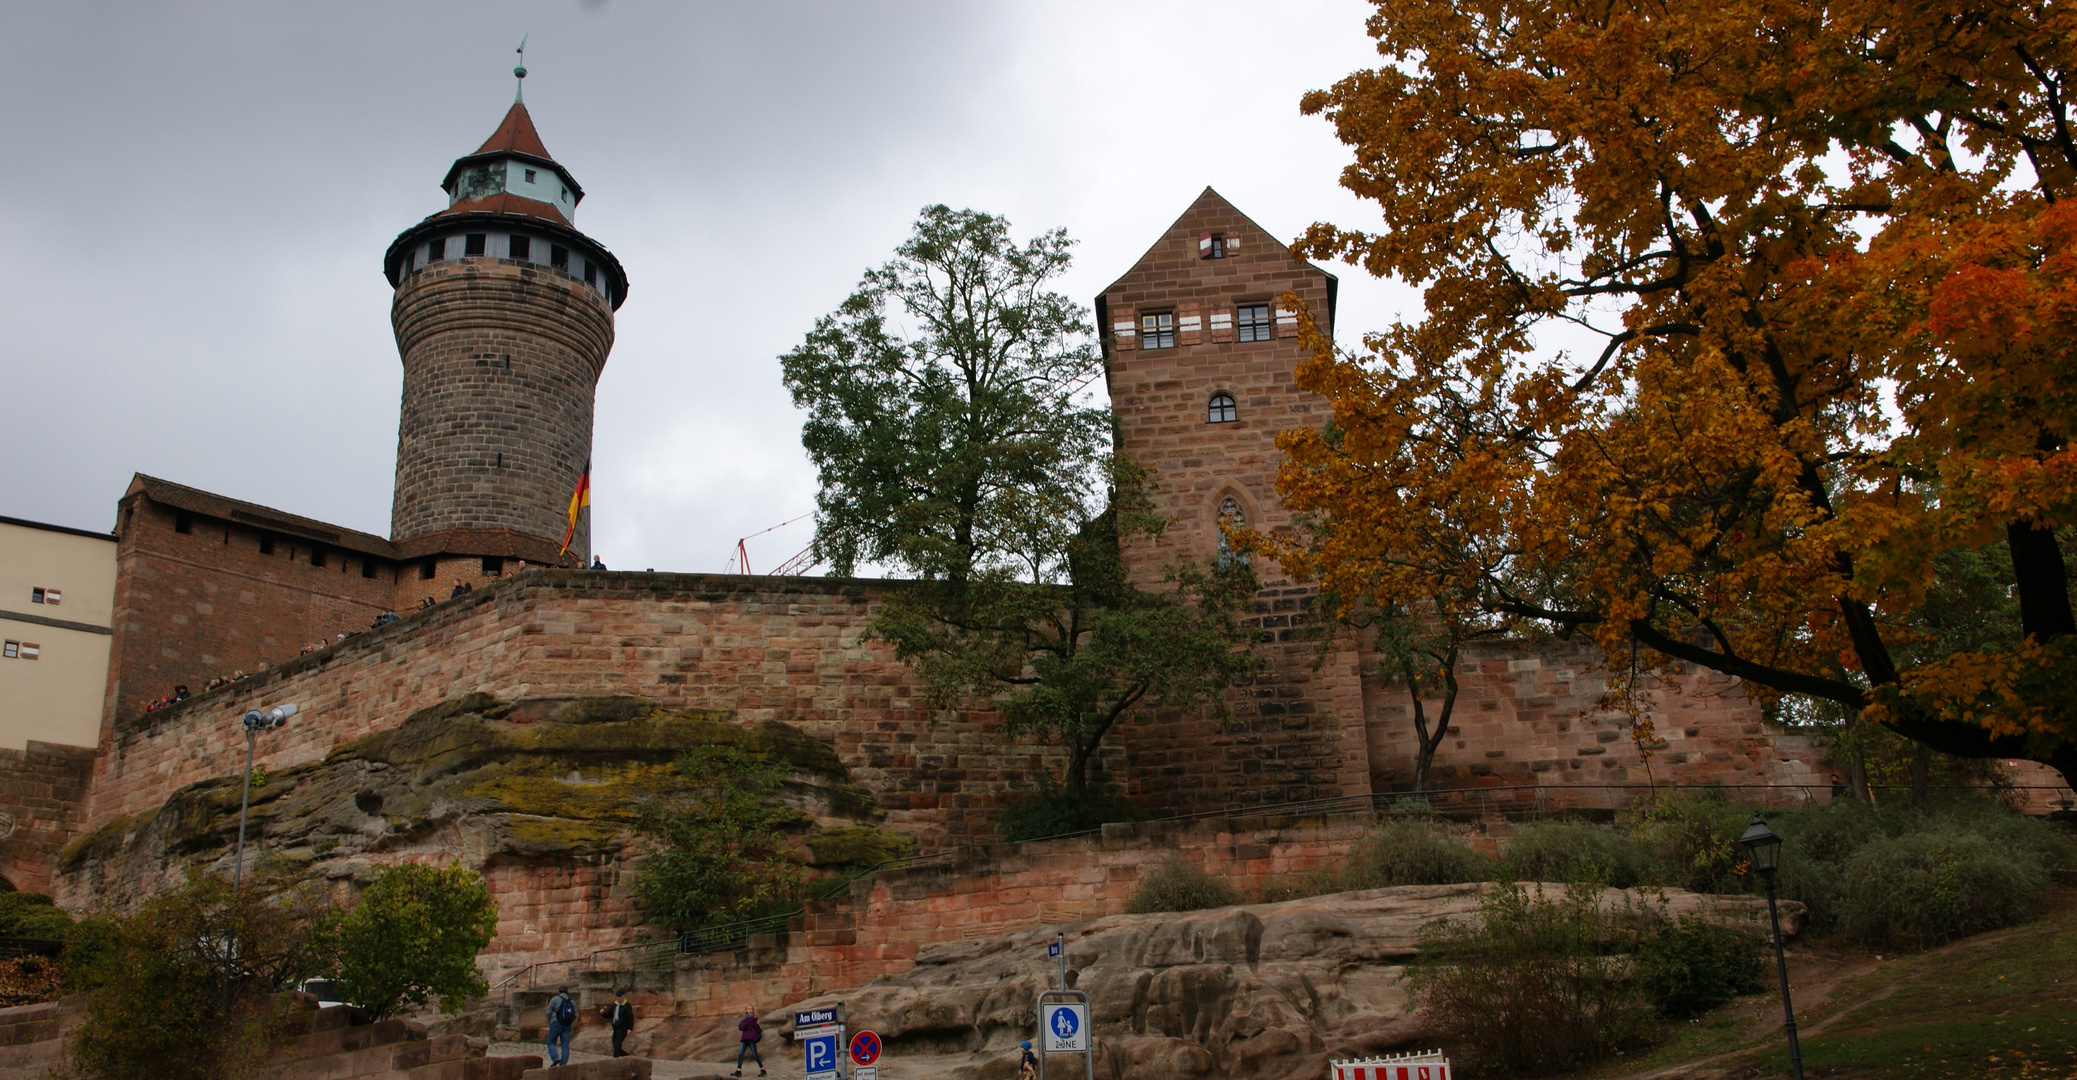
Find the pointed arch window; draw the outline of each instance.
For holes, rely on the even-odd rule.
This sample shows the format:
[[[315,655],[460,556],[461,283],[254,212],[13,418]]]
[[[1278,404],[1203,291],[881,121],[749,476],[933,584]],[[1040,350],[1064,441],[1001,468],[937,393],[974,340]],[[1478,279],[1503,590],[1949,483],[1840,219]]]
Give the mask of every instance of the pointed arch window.
[[[1246,527],[1246,519],[1243,511],[1235,498],[1229,495],[1221,503],[1217,523],[1217,555],[1219,566],[1236,565],[1244,556],[1234,548],[1227,534],[1228,529],[1238,530]]]
[[[1207,411],[1207,423],[1237,422],[1237,406],[1234,398],[1227,392],[1221,391],[1214,394],[1209,401]]]

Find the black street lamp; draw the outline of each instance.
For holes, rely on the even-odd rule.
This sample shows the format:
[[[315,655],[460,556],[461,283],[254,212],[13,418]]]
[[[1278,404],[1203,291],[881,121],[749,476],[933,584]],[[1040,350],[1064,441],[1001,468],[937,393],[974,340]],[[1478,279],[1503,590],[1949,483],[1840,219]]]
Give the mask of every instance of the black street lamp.
[[[279,728],[299,710],[295,704],[283,704],[265,713],[255,710],[248,711],[241,720],[248,735],[248,757],[245,773],[234,870],[234,893],[241,891],[242,885],[243,849],[245,845],[246,825],[256,740],[259,731]]]
[[[1797,1031],[1791,1000],[1776,899],[1775,879],[1779,864],[1779,856],[1783,841],[1767,827],[1760,815],[1756,812],[1749,827],[1739,840],[1748,853],[1750,864],[1765,882],[1784,1010],[1793,1080],[1803,1080]]]

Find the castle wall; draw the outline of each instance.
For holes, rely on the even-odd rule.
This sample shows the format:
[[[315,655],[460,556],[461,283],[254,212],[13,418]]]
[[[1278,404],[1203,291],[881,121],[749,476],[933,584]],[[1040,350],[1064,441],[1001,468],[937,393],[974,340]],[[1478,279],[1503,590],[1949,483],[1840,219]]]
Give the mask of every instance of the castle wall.
[[[183,684],[198,693],[211,678],[256,669],[296,657],[305,644],[334,640],[337,634],[364,628],[391,605],[397,570],[381,559],[307,537],[232,523],[162,505],[133,488],[120,509],[115,612],[104,723],[137,720],[147,703]],[[190,532],[177,531],[184,520]]]
[[[1436,752],[1431,779],[1433,786],[1598,785],[1802,784],[1829,792],[1832,771],[1822,764],[1823,751],[1809,735],[1787,735],[1764,724],[1759,706],[1730,676],[1685,664],[1668,679],[1649,679],[1655,741],[1647,742],[1648,758],[1632,738],[1628,717],[1599,705],[1608,688],[1600,650],[1589,642],[1554,642],[1483,644],[1466,649],[1458,668],[1460,692],[1448,735]],[[1417,754],[1411,702],[1403,683],[1384,680],[1372,651],[1365,648],[1363,670],[1366,727],[1372,785],[1378,793],[1410,790]],[[1624,791],[1567,792],[1566,805],[1616,807],[1629,801]],[[1439,696],[1424,701],[1431,733],[1442,708]]]
[[[0,747],[0,807],[11,819],[5,836],[0,836],[0,876],[17,891],[49,892],[56,855],[83,826],[87,792],[95,762],[95,751],[90,748],[31,741],[22,749]]]
[[[888,826],[915,836],[925,850],[991,837],[997,810],[1036,787],[1036,770],[1057,767],[1052,749],[1002,737],[991,717],[948,719],[926,709],[910,671],[883,645],[860,640],[882,583],[819,578],[772,578],[538,570],[479,587],[474,592],[178,706],[116,724],[93,795],[93,823],[155,809],[181,785],[242,770],[245,738],[231,719],[249,709],[294,701],[302,710],[285,728],[263,735],[256,760],[274,769],[319,759],[334,746],[401,722],[418,708],[480,690],[502,698],[635,695],[669,706],[728,710],[742,723],[779,719],[833,745],[855,780],[875,792]]]

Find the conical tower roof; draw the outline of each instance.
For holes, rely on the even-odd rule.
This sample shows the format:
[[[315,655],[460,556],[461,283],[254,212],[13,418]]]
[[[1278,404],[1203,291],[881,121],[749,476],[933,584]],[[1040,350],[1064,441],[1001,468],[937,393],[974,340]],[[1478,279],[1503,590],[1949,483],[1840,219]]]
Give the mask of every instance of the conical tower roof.
[[[514,153],[547,161],[553,161],[537,132],[528,111],[522,102],[515,102],[495,131],[472,156],[500,153]]]

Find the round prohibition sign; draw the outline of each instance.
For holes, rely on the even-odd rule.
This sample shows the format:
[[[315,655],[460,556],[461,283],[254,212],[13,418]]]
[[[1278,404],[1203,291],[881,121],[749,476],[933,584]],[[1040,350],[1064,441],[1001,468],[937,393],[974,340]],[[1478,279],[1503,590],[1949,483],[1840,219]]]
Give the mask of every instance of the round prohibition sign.
[[[849,1052],[854,1064],[862,1066],[874,1065],[881,1053],[881,1040],[877,1034],[869,1030],[862,1030],[852,1037],[849,1044]]]

